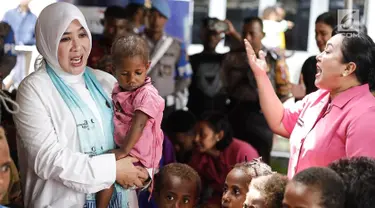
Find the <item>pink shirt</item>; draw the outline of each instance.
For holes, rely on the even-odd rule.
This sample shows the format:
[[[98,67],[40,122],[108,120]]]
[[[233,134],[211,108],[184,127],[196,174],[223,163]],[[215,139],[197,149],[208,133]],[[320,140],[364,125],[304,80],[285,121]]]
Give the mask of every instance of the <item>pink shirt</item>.
[[[192,167],[197,171],[201,178],[203,187],[207,187],[213,190],[212,196],[207,201],[214,204],[221,205],[221,200],[222,192],[227,174],[232,170],[235,164],[240,163],[245,161],[246,156],[248,161],[250,161],[255,158],[258,158],[259,156],[256,150],[249,144],[243,141],[237,139],[233,139],[232,143],[226,148],[221,152],[219,158],[215,158],[207,154],[198,152],[194,152],[190,161],[189,164]]]
[[[351,88],[343,92],[336,97],[329,103],[329,92],[325,90],[319,90],[306,96],[303,100],[296,103],[293,109],[285,109],[284,116],[282,121],[285,128],[289,132],[290,142],[290,156],[288,172],[288,177],[291,178],[297,173],[307,168],[315,166],[325,166],[334,161],[341,158],[359,156],[364,156],[375,157],[375,153],[374,149],[375,145],[375,126],[373,122],[375,121],[375,99],[369,90],[369,86],[367,84]]]
[[[157,168],[161,158],[162,152],[163,139],[164,137],[161,128],[161,124],[165,102],[151,82],[151,78],[147,78],[145,84],[141,87],[134,91],[122,91],[118,84],[115,85],[112,96],[115,110],[114,121],[114,135],[115,141],[118,146],[122,146],[125,138],[130,129],[134,112],[137,110],[141,111],[149,116],[148,120],[141,136],[138,141],[134,146],[130,153],[130,155],[139,159],[142,164],[147,168]]]

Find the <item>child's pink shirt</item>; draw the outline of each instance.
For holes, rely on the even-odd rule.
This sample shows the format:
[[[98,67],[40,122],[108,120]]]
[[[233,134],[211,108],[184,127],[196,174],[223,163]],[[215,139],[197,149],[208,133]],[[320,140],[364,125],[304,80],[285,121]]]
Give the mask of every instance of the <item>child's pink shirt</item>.
[[[293,108],[289,109],[285,109],[282,122],[285,128],[290,133],[290,156],[288,172],[288,177],[291,178],[297,173],[310,167],[319,166],[327,166],[332,162],[341,158],[348,158],[358,156],[366,156],[375,158],[375,153],[374,149],[375,145],[375,99],[369,90],[369,86],[367,84],[351,88],[343,92],[336,97],[328,105],[330,93],[325,90],[319,90],[306,96],[302,101],[297,102]]]
[[[134,91],[122,91],[118,83],[113,90],[112,97],[115,109],[114,122],[115,129],[114,130],[114,138],[117,145],[122,146],[125,138],[131,127],[133,116],[136,110],[142,111],[144,113],[149,116],[149,118],[138,141],[130,152],[130,155],[138,158],[144,167],[149,168],[157,168],[162,154],[162,148],[164,135],[161,129],[161,125],[165,103],[164,99],[159,95],[157,89],[153,86],[149,77],[148,77],[143,86]]]

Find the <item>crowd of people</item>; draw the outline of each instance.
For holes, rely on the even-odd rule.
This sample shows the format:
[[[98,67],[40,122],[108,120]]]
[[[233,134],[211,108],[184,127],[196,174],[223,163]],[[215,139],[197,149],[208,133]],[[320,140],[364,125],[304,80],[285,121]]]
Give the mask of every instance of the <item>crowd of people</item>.
[[[16,91],[9,93],[1,91],[0,168],[0,203],[8,207],[92,207],[166,208],[170,207],[233,208],[299,208],[304,207],[341,208],[375,208],[375,154],[373,150],[375,129],[370,121],[375,118],[375,98],[372,92],[375,88],[375,44],[363,26],[352,34],[338,30],[335,12],[320,14],[316,21],[316,41],[321,53],[307,59],[302,68],[300,82],[294,85],[290,83],[288,69],[285,63],[285,40],[283,33],[294,26],[292,22],[284,20],[285,12],[281,7],[268,7],[262,17],[251,17],[244,19],[241,35],[228,20],[223,21],[209,17],[202,20],[200,37],[204,47],[203,52],[188,57],[184,42],[165,33],[164,27],[172,13],[166,0],[152,0],[150,9],[145,9],[143,0],[130,0],[126,8],[115,6],[108,7],[104,14],[102,36],[92,36],[84,16],[75,5],[64,2],[53,3],[42,10],[36,21],[35,42],[41,57],[35,64],[35,71],[23,80]],[[287,176],[276,172],[270,166],[273,135],[280,135],[290,140],[290,156]],[[1,77],[6,76],[15,64],[15,55],[3,44],[0,62]],[[0,42],[14,43],[12,29],[5,21],[0,27]],[[226,54],[217,54],[215,48],[225,35],[232,49]],[[298,100],[292,107],[284,107],[283,103],[292,97]],[[215,24],[227,25],[223,30]]]

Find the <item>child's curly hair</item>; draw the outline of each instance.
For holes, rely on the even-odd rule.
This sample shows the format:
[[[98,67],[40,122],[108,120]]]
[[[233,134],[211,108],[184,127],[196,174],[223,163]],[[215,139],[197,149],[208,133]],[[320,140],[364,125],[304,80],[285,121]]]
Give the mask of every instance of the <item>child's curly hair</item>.
[[[130,57],[130,58],[138,56],[142,58],[146,65],[149,61],[149,49],[148,45],[145,40],[137,35],[135,35],[131,34],[131,35],[124,36],[116,39],[111,49],[111,54],[113,65],[114,67],[118,66],[122,66],[122,65],[124,58],[126,58]]]
[[[180,163],[171,163],[160,169],[160,171],[155,175],[154,184],[154,192],[159,194],[161,190],[164,185],[166,180],[171,176],[175,176],[180,177],[180,178],[196,184],[196,196],[198,197],[200,196],[201,188],[201,181],[200,177],[196,171],[188,165]]]
[[[263,176],[253,179],[251,183],[251,187],[253,187],[259,191],[264,195],[265,201],[267,205],[266,207],[269,208],[278,208],[282,207],[282,203],[286,186],[288,182],[288,178],[287,177],[277,173],[274,173],[274,174]]]

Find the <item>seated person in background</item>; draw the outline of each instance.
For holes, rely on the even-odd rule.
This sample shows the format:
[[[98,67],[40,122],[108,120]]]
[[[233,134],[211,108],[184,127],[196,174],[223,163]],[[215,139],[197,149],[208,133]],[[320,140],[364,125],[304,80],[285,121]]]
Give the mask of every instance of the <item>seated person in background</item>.
[[[330,164],[329,167],[337,173],[343,179],[345,186],[346,201],[345,202],[345,208],[371,208],[375,207],[375,160],[371,158],[365,157],[356,157],[358,158],[345,159],[341,159]]]
[[[95,69],[99,69],[107,72],[113,74],[112,68],[112,64],[110,56],[112,44],[116,39],[116,38],[124,36],[129,33],[128,18],[124,8],[119,6],[111,6],[106,9],[104,14],[104,18],[102,21],[104,28],[103,35],[97,40],[93,40],[92,44],[92,48],[91,52],[89,56],[87,65]]]
[[[165,166],[155,175],[154,182],[154,195],[156,199],[156,202],[159,208],[179,207],[182,208],[195,208],[198,204],[199,198],[201,190],[201,181],[199,176],[196,171],[189,166],[184,164],[178,163],[172,163]]]
[[[114,152],[117,160],[129,156],[136,157],[140,163],[136,165],[146,168],[152,174],[155,168],[159,168],[159,164],[162,154],[162,147],[164,136],[161,127],[161,123],[163,115],[164,105],[165,104],[163,98],[159,96],[158,92],[151,82],[151,78],[147,77],[147,70],[150,64],[148,47],[145,41],[140,37],[136,35],[130,35],[118,39],[114,42],[111,55],[113,59],[115,74],[118,82],[113,89],[112,96],[115,111],[114,120],[114,136],[115,142],[120,148],[112,151]],[[114,189],[113,185],[112,188],[101,191],[97,195],[97,203],[98,207],[108,207]]]
[[[260,176],[264,176],[272,174],[271,167],[264,163],[259,158],[249,162],[244,162],[236,164],[232,170],[228,174],[226,178],[223,190],[222,201],[222,207],[227,208],[242,208],[246,197],[246,194],[249,190],[249,185],[251,181]]]
[[[283,204],[283,208],[317,207],[324,208],[344,208],[345,198],[344,183],[340,176],[335,172],[328,168],[322,167],[313,167],[304,170],[295,175],[291,181],[287,185],[284,195]]]
[[[196,147],[192,155],[192,158],[189,164],[192,167],[198,172],[202,180],[203,187],[205,188],[204,192],[203,203],[209,205],[220,207],[221,205],[222,192],[227,175],[232,169],[235,164],[245,161],[247,159],[251,160],[259,157],[259,156],[255,149],[250,145],[240,140],[233,138],[230,125],[225,115],[213,112],[210,112],[203,115],[196,126],[196,131],[197,135],[195,141]]]
[[[195,127],[197,120],[195,116],[191,112],[182,110],[178,110],[172,113],[171,113],[166,122],[166,133],[168,137],[173,144],[177,162],[182,163],[188,163],[192,157],[193,147],[193,143],[196,136]]]
[[[221,64],[224,59],[224,54],[218,54],[215,50],[217,45],[222,39],[222,35],[224,31],[217,31],[209,27],[220,19],[215,18],[208,18],[202,19],[202,23],[200,31],[200,38],[202,41],[204,48],[203,52],[189,57],[193,72],[192,82],[189,88],[189,98],[187,106],[190,111],[196,116],[199,117],[203,113],[207,111],[215,111],[224,112],[226,107],[226,97],[222,90],[222,82],[220,74],[221,68]]]
[[[260,208],[281,208],[285,190],[286,186],[288,182],[288,178],[280,174],[275,173],[270,175],[257,177],[252,180],[247,193],[245,203],[243,204],[243,208],[249,208],[253,207]]]

